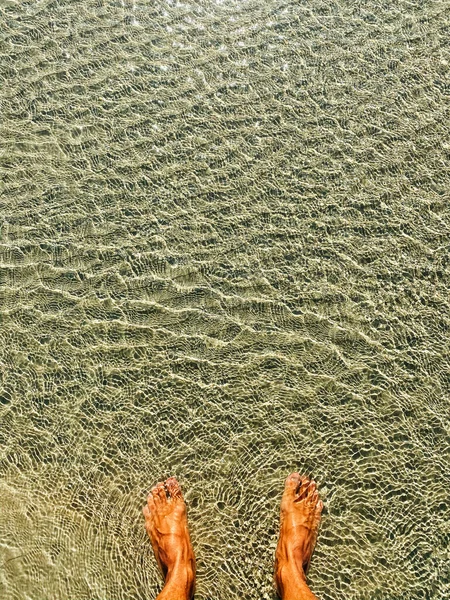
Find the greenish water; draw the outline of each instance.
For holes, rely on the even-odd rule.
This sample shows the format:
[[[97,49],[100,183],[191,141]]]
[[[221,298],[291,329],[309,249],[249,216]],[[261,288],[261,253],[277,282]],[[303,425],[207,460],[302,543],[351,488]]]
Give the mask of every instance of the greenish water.
[[[185,489],[198,565],[198,600],[271,599],[278,506],[284,477],[294,468],[314,475],[322,488],[326,509],[310,574],[312,587],[321,600],[440,600],[450,597],[449,306],[450,11],[446,1],[286,1],[112,2],[97,0],[16,2],[0,0],[0,367],[0,598],[23,600],[126,600],[154,598],[162,583],[144,530],[141,508],[149,487],[166,475],[177,474]]]

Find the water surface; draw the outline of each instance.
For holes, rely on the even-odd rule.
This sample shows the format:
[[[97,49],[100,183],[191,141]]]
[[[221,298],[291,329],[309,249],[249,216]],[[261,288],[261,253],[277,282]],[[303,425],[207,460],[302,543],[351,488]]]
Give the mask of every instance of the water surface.
[[[123,600],[154,598],[162,583],[143,526],[141,510],[148,488],[162,477],[177,474],[187,494],[193,541],[199,561],[197,600],[273,599],[272,570],[280,493],[285,476],[294,468],[315,476],[325,497],[326,510],[310,574],[312,587],[321,600],[441,600],[449,596],[449,302],[450,14],[446,1],[208,1],[188,2],[83,0],[22,2],[0,1],[0,172],[0,338],[0,597],[18,600]]]

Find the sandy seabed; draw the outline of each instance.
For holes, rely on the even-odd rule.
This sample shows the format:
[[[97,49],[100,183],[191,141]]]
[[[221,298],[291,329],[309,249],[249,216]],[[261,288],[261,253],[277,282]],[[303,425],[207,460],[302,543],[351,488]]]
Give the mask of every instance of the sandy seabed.
[[[310,574],[311,586],[321,600],[442,600],[450,595],[448,557],[449,521],[449,167],[450,149],[449,10],[446,2],[367,1],[167,2],[92,1],[18,3],[0,2],[0,480],[0,598],[19,600],[124,600],[153,598],[162,584],[143,525],[141,508],[149,488],[161,478],[176,474],[186,491],[193,541],[198,559],[197,600],[273,600],[272,571],[279,501],[285,476],[294,469],[315,476],[327,505]]]

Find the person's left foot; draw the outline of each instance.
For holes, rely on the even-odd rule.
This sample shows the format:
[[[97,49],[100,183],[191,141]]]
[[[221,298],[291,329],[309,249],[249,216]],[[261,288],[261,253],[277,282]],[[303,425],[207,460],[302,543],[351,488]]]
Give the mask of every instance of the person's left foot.
[[[182,600],[192,598],[195,580],[195,558],[190,539],[187,521],[186,507],[179,484],[174,476],[163,482],[158,483],[151,491],[148,497],[147,505],[143,509],[145,520],[145,526],[150,538],[156,558],[166,579],[165,587],[158,597],[161,600]]]

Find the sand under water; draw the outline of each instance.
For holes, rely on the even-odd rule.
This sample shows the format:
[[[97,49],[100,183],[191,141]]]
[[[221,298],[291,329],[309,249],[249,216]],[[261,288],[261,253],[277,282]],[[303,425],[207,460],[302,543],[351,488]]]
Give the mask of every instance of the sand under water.
[[[310,574],[311,586],[321,600],[440,600],[450,597],[449,549],[449,309],[450,10],[446,1],[209,1],[0,0],[0,379],[0,596],[6,600],[125,600],[154,598],[162,582],[144,529],[141,511],[148,489],[162,477],[177,475],[187,495],[193,541],[198,559],[197,600],[273,599],[272,573],[279,503],[284,478],[294,468],[316,477],[327,505]]]

